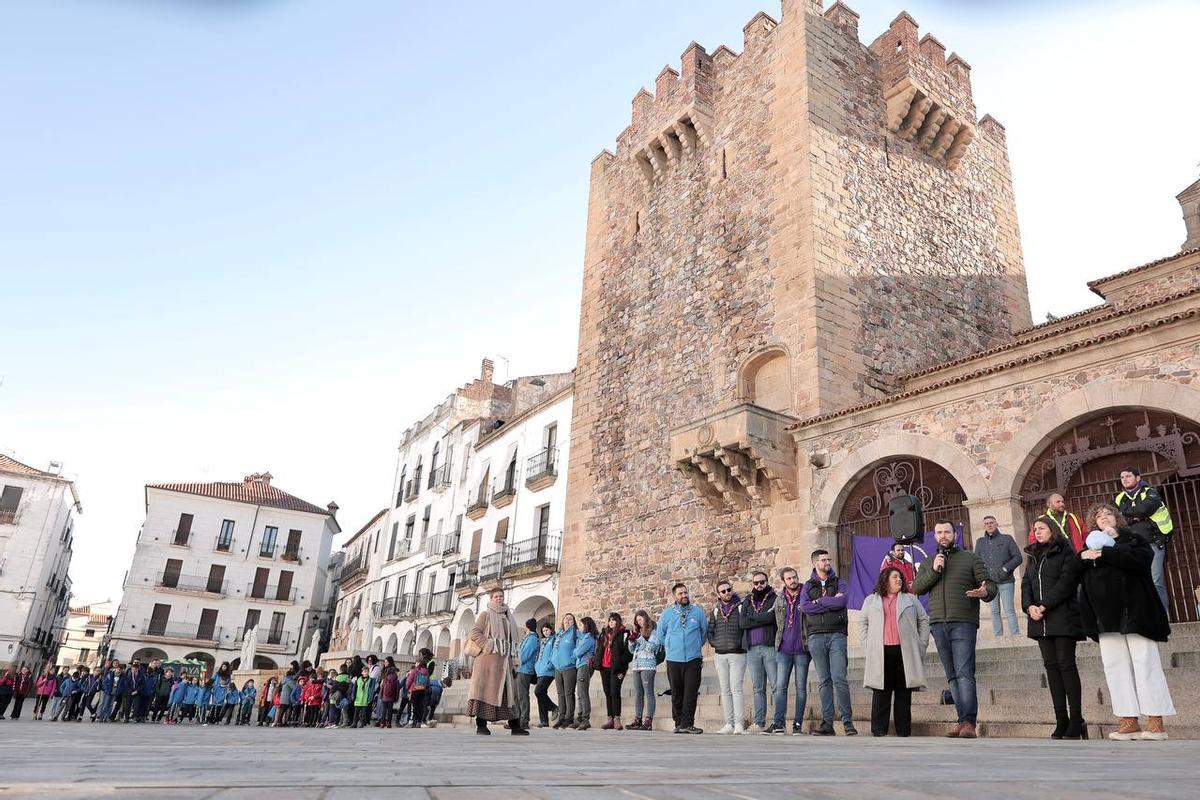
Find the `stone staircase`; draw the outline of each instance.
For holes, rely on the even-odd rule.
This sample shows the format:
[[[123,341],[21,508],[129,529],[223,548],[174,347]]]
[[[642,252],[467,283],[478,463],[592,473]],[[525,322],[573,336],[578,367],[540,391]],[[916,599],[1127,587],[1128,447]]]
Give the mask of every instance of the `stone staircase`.
[[[1055,722],[1038,647],[1028,638],[1013,638],[980,643],[977,653],[977,678],[979,697],[979,734],[990,737],[1047,737]],[[1200,623],[1174,625],[1170,642],[1160,645],[1165,671],[1178,715],[1165,721],[1172,739],[1200,739]],[[1081,642],[1076,653],[1083,686],[1084,710],[1091,738],[1100,740],[1115,727],[1097,643]],[[924,660],[929,689],[913,694],[913,735],[938,736],[949,730],[954,720],[953,706],[939,705],[941,690],[947,685],[932,642]],[[709,656],[706,660],[698,703],[696,724],[710,733],[724,725],[717,678]],[[869,735],[871,691],[862,687],[863,659],[852,648],[849,669],[853,717],[861,735]],[[445,692],[438,710],[438,719],[458,725],[474,724],[464,714],[469,681],[462,680]],[[814,669],[810,667],[805,731],[820,718],[820,703]],[[592,684],[592,724],[595,729],[606,721],[604,699],[597,675]],[[654,730],[672,731],[670,696],[658,697]],[[623,692],[623,722],[632,720],[632,685],[627,680]],[[660,667],[655,690],[660,693],[668,687],[664,668]],[[748,717],[754,710],[748,674],[745,688]],[[536,700],[531,696],[534,720],[536,725]],[[768,696],[768,722],[771,718],[771,700]],[[835,722],[835,728],[841,736],[841,722]],[[789,707],[788,725],[793,716]]]

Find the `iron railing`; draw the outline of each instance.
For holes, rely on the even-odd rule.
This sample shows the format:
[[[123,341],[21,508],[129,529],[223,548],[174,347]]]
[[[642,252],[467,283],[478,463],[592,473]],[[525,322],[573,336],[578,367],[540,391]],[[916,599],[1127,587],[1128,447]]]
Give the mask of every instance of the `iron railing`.
[[[17,524],[19,517],[18,510],[14,509],[7,509],[3,510],[0,510],[0,525],[13,525]]]
[[[526,476],[526,484],[531,483],[542,477],[553,476],[557,475],[558,453],[558,448],[547,448],[527,459]]]
[[[351,578],[356,576],[364,571],[366,567],[366,563],[361,553],[343,564],[341,570],[338,580],[342,582],[348,581]]]
[[[234,539],[231,537],[223,539],[219,534],[214,543],[213,551],[218,552],[230,552],[232,551]]]
[[[490,503],[486,488],[481,487],[480,491],[471,499],[466,508],[466,512],[468,516],[476,511],[486,510]]]
[[[151,620],[145,620],[142,629],[142,635],[210,642],[220,642],[222,629],[216,626],[205,626],[198,623],[178,623],[173,625],[168,623],[157,623]]]
[[[257,586],[253,583],[247,585],[246,597],[250,599],[268,602],[295,602],[297,595],[297,588],[290,588],[280,592],[280,585],[265,585]]]
[[[440,488],[448,486],[452,483],[452,464],[447,462],[430,473],[430,488]]]
[[[502,499],[515,496],[516,492],[516,483],[515,478],[512,480],[507,480],[497,489],[492,493],[492,502],[494,503]]]
[[[471,560],[466,563],[459,579],[457,588],[468,588],[478,586],[480,581],[479,574],[479,560]]]
[[[224,580],[214,580],[207,576],[174,574],[165,571],[160,573],[155,584],[157,588],[182,591],[196,591],[222,595],[227,594],[228,581]]]
[[[302,550],[298,547],[292,548],[286,547],[281,555],[281,559],[288,561],[299,562],[301,559]]]
[[[478,578],[480,582],[484,582],[498,578],[502,572],[503,562],[503,553],[499,552],[480,557],[479,564]]]
[[[175,529],[172,533],[172,540],[168,543],[175,546],[190,547],[193,534],[193,532],[182,533]]]
[[[255,640],[257,644],[263,645],[287,647],[290,645],[290,631],[279,629],[259,627],[256,633]],[[236,632],[235,643],[242,643],[249,630],[243,627],[239,627]]]
[[[505,573],[542,566],[556,567],[561,560],[562,531],[553,531],[526,539],[509,543],[505,546],[503,570]]]

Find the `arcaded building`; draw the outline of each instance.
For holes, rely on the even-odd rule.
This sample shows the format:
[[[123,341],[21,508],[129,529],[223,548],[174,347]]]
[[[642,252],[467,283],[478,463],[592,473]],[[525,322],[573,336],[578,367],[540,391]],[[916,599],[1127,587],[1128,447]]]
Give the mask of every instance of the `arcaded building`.
[[[780,21],[760,13],[745,26],[742,52],[688,45],[679,72],[669,66],[633,100],[631,123],[592,165],[560,599],[564,611],[659,606],[676,578],[706,583],[788,563],[806,565],[811,548],[825,545],[847,567],[855,536],[886,536],[887,499],[900,492],[921,496],[929,516],[950,516],[970,536],[989,512],[1019,536],[1051,491],[1064,491],[1075,510],[1114,493],[1118,465],[1138,463],[1179,508],[1171,577],[1174,619],[1196,616],[1182,588],[1200,581],[1197,542],[1200,392],[1192,386],[1198,362],[1196,219],[1188,221],[1189,243],[1179,255],[1090,284],[1105,304],[1056,322],[1032,327],[1003,125],[974,106],[969,65],[902,13],[870,45],[860,42],[856,14],[839,1],[825,11],[818,0],[785,0]],[[1194,186],[1180,196],[1186,216],[1198,214]]]

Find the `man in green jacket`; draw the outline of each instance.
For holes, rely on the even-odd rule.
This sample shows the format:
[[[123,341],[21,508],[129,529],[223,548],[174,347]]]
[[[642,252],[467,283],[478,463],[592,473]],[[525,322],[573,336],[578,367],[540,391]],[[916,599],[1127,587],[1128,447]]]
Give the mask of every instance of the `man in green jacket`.
[[[952,693],[958,718],[956,726],[946,735],[952,738],[975,738],[978,706],[975,676],[975,654],[980,600],[989,601],[997,595],[996,585],[990,580],[984,562],[975,553],[958,549],[953,524],[945,519],[935,523],[934,533],[938,548],[936,557],[924,559],[913,583],[913,593],[929,595],[930,629]]]

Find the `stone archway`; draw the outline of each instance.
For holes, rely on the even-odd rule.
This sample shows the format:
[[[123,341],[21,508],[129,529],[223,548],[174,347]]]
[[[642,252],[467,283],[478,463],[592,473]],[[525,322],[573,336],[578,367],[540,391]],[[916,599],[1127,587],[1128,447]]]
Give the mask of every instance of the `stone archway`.
[[[530,618],[536,619],[539,627],[543,621],[547,620],[554,626],[556,609],[552,601],[541,595],[533,595],[521,601],[515,608],[513,613],[519,627],[523,627],[526,620]]]
[[[1029,523],[1044,510],[1049,494],[1062,493],[1068,508],[1086,521],[1087,509],[1099,502],[1111,502],[1119,489],[1119,472],[1130,466],[1137,468],[1148,482],[1158,489],[1171,512],[1175,528],[1165,567],[1171,622],[1196,621],[1193,588],[1200,583],[1200,422],[1163,409],[1143,407],[1111,407],[1092,411],[1055,428],[1058,434],[1026,459],[1028,466],[1017,489]]]
[[[448,628],[443,628],[438,635],[436,643],[435,655],[439,660],[449,657],[451,646],[451,635]]]
[[[434,648],[433,637],[429,629],[423,629],[416,638],[414,653],[419,651],[424,648],[432,652]]]
[[[771,410],[787,413],[793,409],[794,397],[790,358],[787,349],[780,345],[774,345],[755,353],[747,359],[739,371],[738,380],[738,390],[740,399]]]
[[[194,660],[201,661],[204,665],[205,673],[209,676],[214,675],[216,664],[215,657],[207,652],[201,651],[194,651],[184,656],[184,660]]]
[[[398,653],[398,638],[396,633],[392,633],[388,638],[385,648],[382,652],[394,655]]]
[[[404,635],[401,641],[399,654],[404,655],[412,655],[416,652],[414,648],[415,642],[415,636],[413,631],[409,630]]]
[[[895,496],[909,494],[917,497],[922,505],[926,530],[930,530],[938,519],[947,519],[963,529],[964,542],[969,545],[971,540],[969,515],[964,503],[968,498],[966,491],[950,471],[937,463],[923,458],[898,456],[874,463],[846,488],[840,499],[838,517],[834,531],[839,571],[848,575],[853,553],[854,537],[890,538],[889,523],[889,501]]]
[[[167,653],[159,648],[153,647],[142,647],[134,652],[127,661],[131,662],[136,659],[141,663],[145,664],[153,660],[165,661],[169,660]]]

